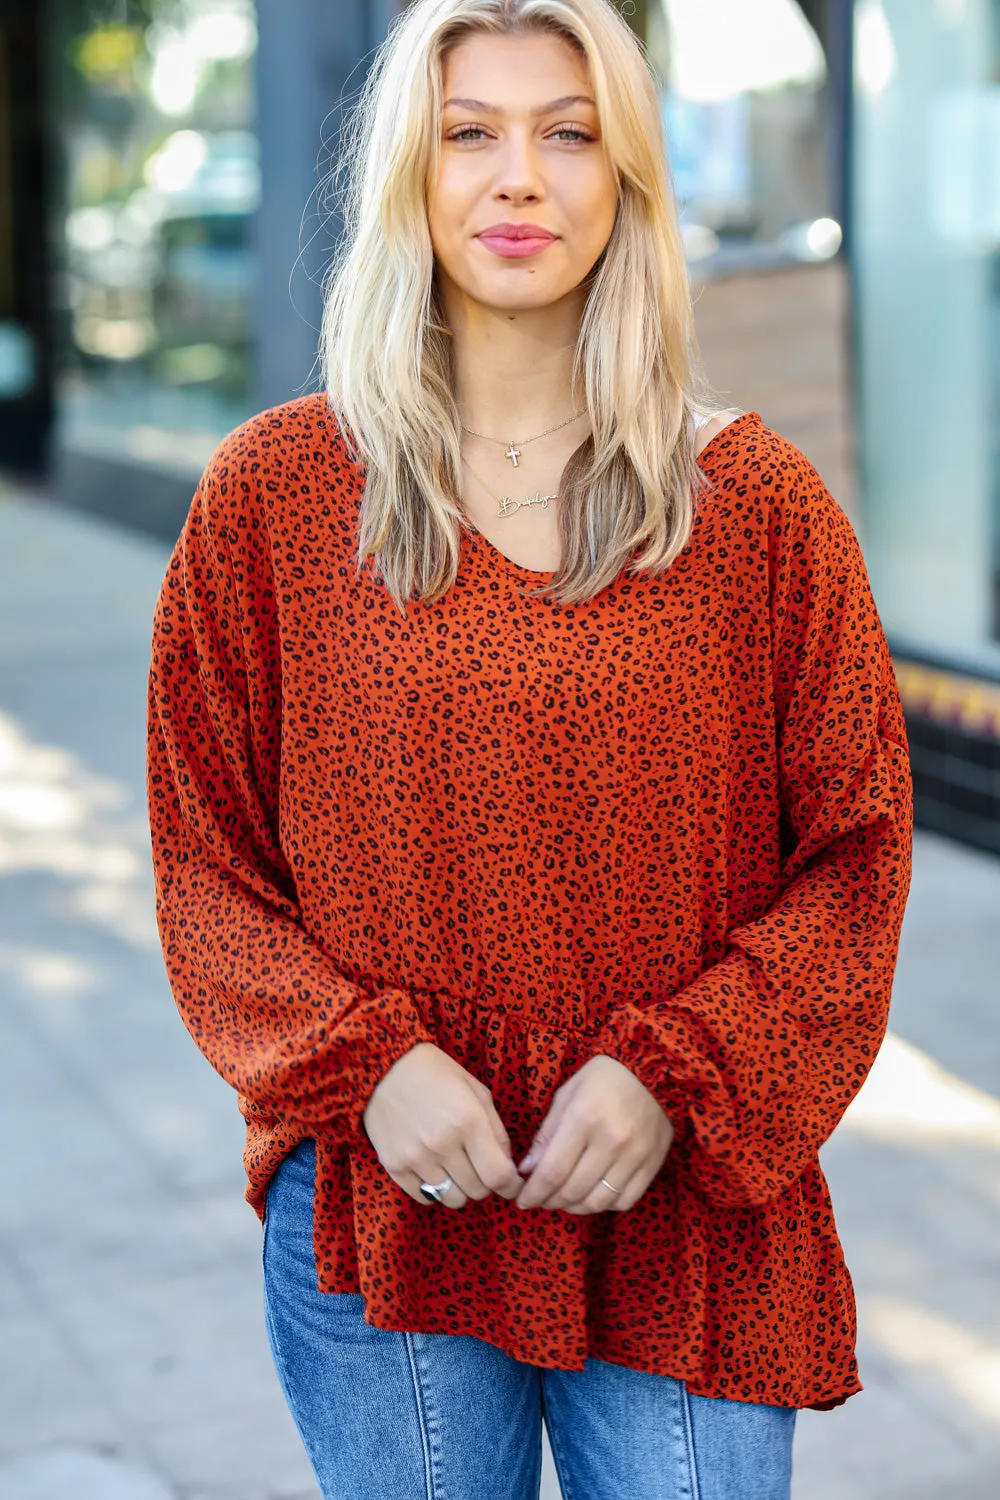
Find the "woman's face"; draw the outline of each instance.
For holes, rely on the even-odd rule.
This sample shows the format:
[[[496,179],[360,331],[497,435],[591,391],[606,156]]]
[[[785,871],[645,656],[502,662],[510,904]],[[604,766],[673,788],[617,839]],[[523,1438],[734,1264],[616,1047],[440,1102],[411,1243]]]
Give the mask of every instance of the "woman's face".
[[[615,221],[618,193],[604,147],[586,64],[571,44],[552,36],[498,37],[479,32],[454,45],[445,59],[440,169],[429,197],[428,218],[438,277],[446,309],[453,318],[462,297],[492,309],[514,311],[547,307],[578,288],[605,248]],[[523,254],[510,253],[518,241],[482,233],[495,225],[536,225],[552,238],[522,242]]]

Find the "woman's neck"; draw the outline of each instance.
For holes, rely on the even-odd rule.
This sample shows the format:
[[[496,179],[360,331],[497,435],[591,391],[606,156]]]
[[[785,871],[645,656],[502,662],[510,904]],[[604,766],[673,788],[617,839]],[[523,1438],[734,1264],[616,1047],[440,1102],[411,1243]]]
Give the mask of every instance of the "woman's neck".
[[[571,392],[571,376],[579,329],[579,306],[567,299],[553,307],[512,312],[504,309],[486,308],[465,298],[448,319],[453,332],[452,347],[455,398],[464,428],[502,440],[526,439],[566,421],[585,404],[582,394]]]

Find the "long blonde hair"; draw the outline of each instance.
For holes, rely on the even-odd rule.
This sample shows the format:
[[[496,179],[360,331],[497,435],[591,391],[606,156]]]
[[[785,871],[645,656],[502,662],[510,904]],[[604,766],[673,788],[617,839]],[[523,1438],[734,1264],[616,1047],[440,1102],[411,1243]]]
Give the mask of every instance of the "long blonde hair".
[[[460,420],[453,392],[451,345],[435,280],[426,204],[438,168],[444,55],[472,31],[500,35],[557,34],[577,49],[589,66],[603,137],[619,190],[618,215],[606,248],[592,270],[574,358],[572,386],[585,394],[592,432],[565,465],[558,492],[562,567],[538,592],[559,603],[585,602],[614,580],[641,547],[632,572],[667,569],[687,542],[703,477],[697,467],[692,414],[707,409],[712,396],[698,361],[690,288],[652,69],[638,40],[609,0],[418,0],[392,21],[345,126],[336,179],[346,229],[325,281],[321,344],[323,381],[352,459],[366,467],[357,564],[371,556],[402,613],[410,595],[435,600],[455,582],[462,526],[469,524],[460,505]]]

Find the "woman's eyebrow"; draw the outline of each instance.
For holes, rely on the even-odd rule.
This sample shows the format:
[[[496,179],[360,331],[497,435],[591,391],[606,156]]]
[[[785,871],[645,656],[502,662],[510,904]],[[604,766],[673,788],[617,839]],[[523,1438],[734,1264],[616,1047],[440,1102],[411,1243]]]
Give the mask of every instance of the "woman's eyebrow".
[[[540,117],[577,103],[589,105],[596,108],[594,100],[585,95],[569,95],[531,109],[528,113],[533,117]],[[495,114],[504,112],[500,107],[479,100],[467,98],[452,98],[445,101],[443,107],[453,106],[473,110],[486,114]]]

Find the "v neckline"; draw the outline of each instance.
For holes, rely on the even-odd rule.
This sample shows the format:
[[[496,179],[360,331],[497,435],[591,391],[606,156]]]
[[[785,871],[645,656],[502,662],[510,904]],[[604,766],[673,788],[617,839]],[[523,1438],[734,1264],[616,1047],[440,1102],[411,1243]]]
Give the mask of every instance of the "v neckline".
[[[492,542],[479,528],[469,521],[466,529],[472,541],[486,557],[491,557],[500,568],[524,580],[542,583],[550,582],[556,575],[556,570],[536,570],[517,563]],[[702,467],[706,458],[723,437],[737,429],[751,419],[761,420],[756,410],[740,414],[713,436],[697,456],[698,467]]]

